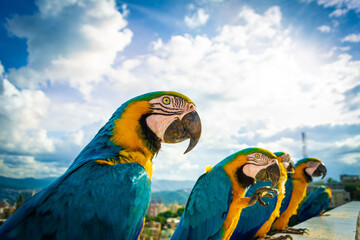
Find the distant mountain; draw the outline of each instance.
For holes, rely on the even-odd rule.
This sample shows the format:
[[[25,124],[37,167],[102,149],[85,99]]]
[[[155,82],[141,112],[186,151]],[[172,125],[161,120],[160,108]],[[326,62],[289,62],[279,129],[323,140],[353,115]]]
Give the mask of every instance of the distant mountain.
[[[41,179],[29,178],[22,178],[18,179],[16,178],[11,178],[0,176],[0,188],[4,188],[21,190],[25,190],[41,189],[46,187],[56,179],[57,178],[45,178]]]
[[[6,200],[7,202],[12,203],[16,202],[20,194],[23,195],[23,199],[26,200],[30,198],[34,194],[40,190],[46,187],[57,178],[45,178],[41,179],[29,178],[25,178],[19,179],[0,176],[0,201]]]
[[[10,204],[16,201],[20,194],[23,195],[25,200],[31,197],[32,194],[46,187],[52,183],[56,178],[45,178],[41,179],[29,178],[23,178],[19,179],[15,178],[11,178],[0,176],[0,201],[7,200]],[[152,180],[152,192],[154,193],[164,191],[170,192],[175,191],[173,199],[178,200],[178,204],[182,202],[185,195],[181,191],[177,192],[176,190],[183,189],[191,189],[196,181],[184,180],[186,181],[168,180]],[[169,195],[165,198],[170,200],[168,201],[173,201],[171,197],[170,198],[171,193],[162,192],[162,196]],[[185,200],[186,202],[187,195]]]
[[[165,205],[169,204],[170,203],[177,203],[182,205],[186,205],[185,204],[190,194],[191,190],[192,189],[180,189],[182,190],[171,191],[167,191],[153,192],[151,196],[152,199],[161,199],[163,200]]]
[[[158,180],[154,179],[153,181],[152,179],[152,192],[167,191],[175,191],[181,189],[192,189],[195,183],[195,181],[187,180]]]

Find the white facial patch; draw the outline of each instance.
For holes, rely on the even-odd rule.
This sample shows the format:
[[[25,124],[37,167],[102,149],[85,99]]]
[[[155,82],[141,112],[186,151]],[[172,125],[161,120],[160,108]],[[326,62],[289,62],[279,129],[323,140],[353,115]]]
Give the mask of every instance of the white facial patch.
[[[150,100],[149,102],[151,105],[152,110],[152,114],[146,118],[146,123],[149,128],[157,135],[157,137],[164,141],[164,135],[166,130],[173,121],[178,118],[180,120],[187,114],[191,112],[196,110],[195,105],[191,103],[187,103],[184,99],[177,97],[169,95],[165,95],[158,98]]]
[[[168,116],[162,115],[151,115],[146,118],[146,120],[147,126],[155,133],[157,137],[164,141],[164,136],[165,132],[168,127],[174,120],[175,119],[173,115]]]
[[[309,176],[313,176],[312,175],[317,168],[320,164],[320,162],[311,161],[307,163],[307,168],[306,166],[305,171]]]
[[[289,166],[291,164],[288,162],[282,162],[282,164],[286,170]]]
[[[280,157],[282,158],[282,163],[285,169],[287,169],[289,167],[290,163],[290,156],[288,154],[284,154]]]
[[[268,160],[265,164],[261,165],[256,164],[256,162],[251,161],[251,162],[246,164],[243,168],[243,173],[249,177],[255,179],[255,178],[259,171],[263,170],[261,169],[265,169],[269,166],[275,163],[277,163],[277,159],[272,159],[268,158]]]

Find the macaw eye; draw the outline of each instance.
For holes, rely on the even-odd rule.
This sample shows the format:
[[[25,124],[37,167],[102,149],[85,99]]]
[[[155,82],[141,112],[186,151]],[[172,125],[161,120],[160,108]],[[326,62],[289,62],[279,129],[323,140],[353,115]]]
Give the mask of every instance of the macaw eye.
[[[258,154],[255,154],[255,158],[258,159],[260,158],[260,154],[256,153]]]
[[[170,104],[170,99],[168,97],[164,97],[162,100],[163,103],[167,105]]]

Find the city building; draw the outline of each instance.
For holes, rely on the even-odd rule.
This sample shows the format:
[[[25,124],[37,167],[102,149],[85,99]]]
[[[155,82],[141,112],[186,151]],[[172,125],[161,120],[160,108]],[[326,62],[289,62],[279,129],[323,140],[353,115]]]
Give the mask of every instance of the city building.
[[[157,198],[159,199],[153,198],[155,199],[151,199],[150,204],[151,204],[157,205],[164,204],[163,199]]]
[[[141,233],[140,236],[140,240],[159,240],[161,235],[161,225],[159,222],[151,221],[150,222],[146,222],[144,228]]]
[[[167,220],[167,224],[169,229],[175,230],[180,221],[180,217],[176,217],[178,218],[168,218]]]
[[[148,208],[147,215],[151,217],[155,217],[160,213],[161,207],[160,208],[159,210],[159,206],[161,206],[163,205],[163,200],[161,199],[152,199]]]
[[[329,206],[330,208],[334,208],[342,205],[346,203],[351,201],[350,194],[351,193],[347,192],[343,189],[331,189],[332,196],[331,201]]]
[[[306,192],[308,196],[314,189],[315,189],[321,186],[325,186],[327,184],[322,180],[318,180],[320,181],[315,181],[308,184]]]
[[[14,213],[16,209],[15,210],[15,206],[11,205],[5,200],[0,202],[0,219],[3,219],[2,223],[3,222],[7,219]]]
[[[360,180],[358,175],[349,175],[343,174],[345,175],[340,175],[340,180],[343,182],[359,182],[360,184]]]
[[[328,181],[327,186],[331,188],[331,190],[338,189],[344,189],[344,185],[343,182],[339,182],[335,181],[333,182],[329,182]]]
[[[160,239],[163,240],[171,240],[172,235],[174,234],[174,230],[169,228],[166,228],[162,230],[161,233]]]
[[[171,212],[176,213],[179,208],[181,208],[185,207],[177,203],[170,203],[172,204],[168,204],[167,207]]]
[[[3,208],[2,213],[2,217],[0,218],[7,219],[15,212],[15,209],[16,211],[15,207],[5,207],[7,208]]]
[[[169,208],[161,204],[159,205],[158,206],[158,214],[168,211],[169,211]]]

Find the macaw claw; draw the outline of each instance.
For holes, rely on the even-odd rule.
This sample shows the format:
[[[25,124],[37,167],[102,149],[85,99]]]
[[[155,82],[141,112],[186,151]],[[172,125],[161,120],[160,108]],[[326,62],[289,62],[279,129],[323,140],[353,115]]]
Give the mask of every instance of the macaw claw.
[[[277,196],[278,192],[277,189],[269,187],[260,187],[262,188],[258,188],[255,192],[250,198],[250,200],[248,206],[252,206],[253,205],[258,201],[260,206],[268,206],[268,203],[266,203],[262,200],[262,196],[263,197],[273,198],[276,194]]]
[[[286,227],[285,229],[280,232],[284,233],[297,234],[302,234],[307,233],[310,231],[306,228],[296,228]]]
[[[293,240],[292,236],[288,235],[282,235],[280,236],[274,237],[270,236],[266,236],[265,238],[258,237],[254,239],[256,240]]]

